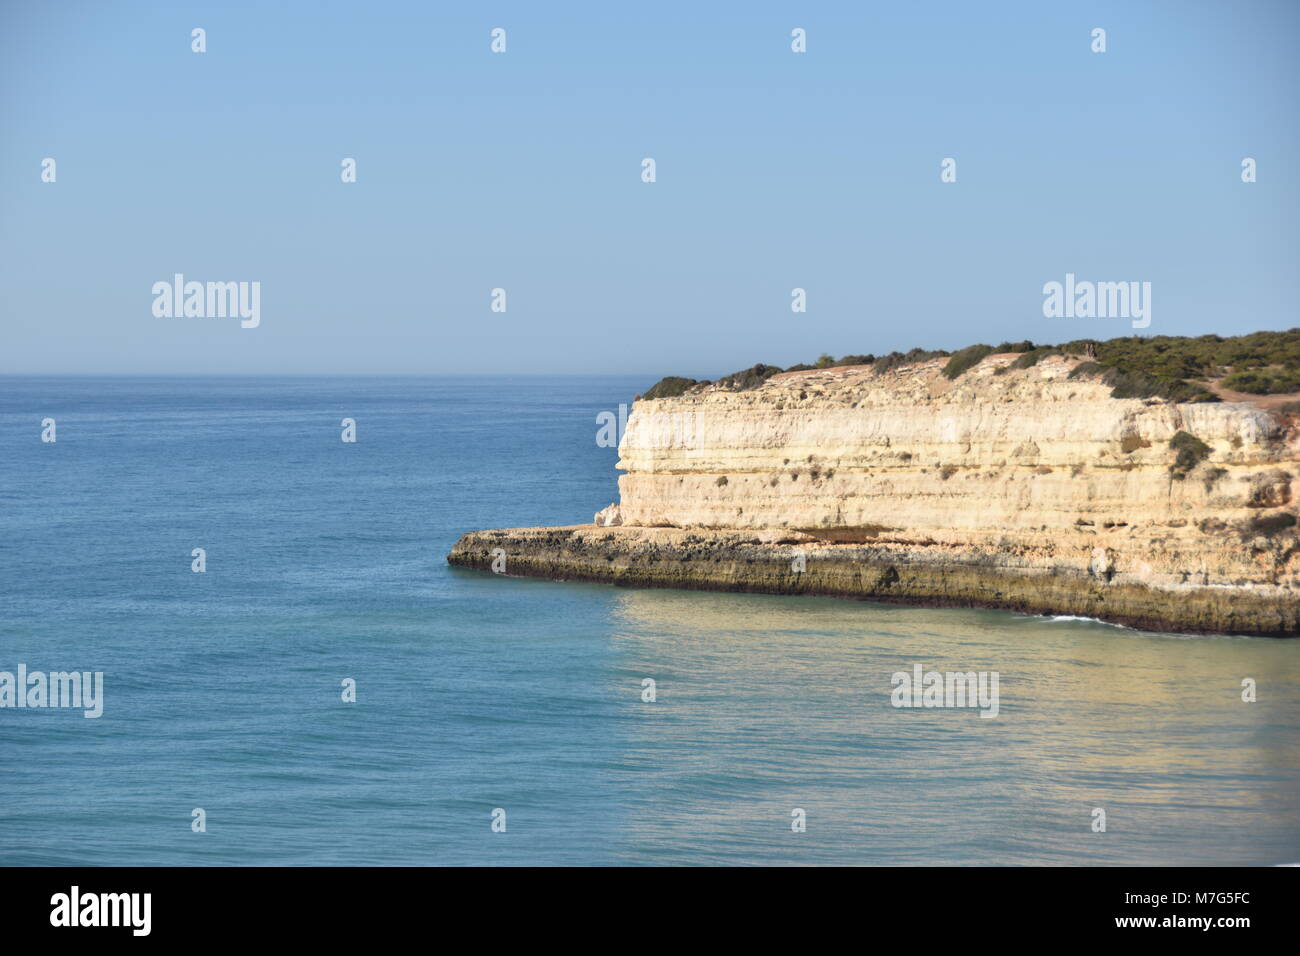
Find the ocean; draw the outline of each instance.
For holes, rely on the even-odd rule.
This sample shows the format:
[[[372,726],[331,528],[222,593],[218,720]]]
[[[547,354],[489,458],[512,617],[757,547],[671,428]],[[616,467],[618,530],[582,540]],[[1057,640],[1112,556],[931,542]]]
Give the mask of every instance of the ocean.
[[[597,419],[652,383],[643,378],[50,378],[0,377],[0,670],[103,672],[103,716],[88,720],[78,708],[0,707],[0,865],[926,864],[1270,864],[1300,861],[1300,641],[1151,634],[1084,620],[805,598],[628,589],[532,580],[449,568],[444,555],[464,530],[582,523],[617,497],[615,449],[596,445]],[[998,716],[972,708],[893,707],[892,674],[923,670],[998,672]],[[343,418],[356,420],[356,443],[341,442]],[[43,419],[56,420],[56,442],[41,441]],[[1243,702],[1243,680],[1255,681],[1257,700]],[[205,571],[193,572],[194,548],[205,550]]]

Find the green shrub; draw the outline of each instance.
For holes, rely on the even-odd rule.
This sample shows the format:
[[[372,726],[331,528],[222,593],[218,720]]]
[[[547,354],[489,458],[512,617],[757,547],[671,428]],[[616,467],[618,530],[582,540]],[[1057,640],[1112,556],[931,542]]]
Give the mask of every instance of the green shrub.
[[[1053,355],[1061,354],[1061,349],[1053,347],[1037,347],[1024,352],[1007,367],[1017,369],[1026,369],[1034,366],[1043,358]]]
[[[1228,474],[1227,469],[1217,467],[1206,470],[1203,476],[1204,487],[1207,492],[1211,491],[1216,484]]]
[[[1111,386],[1111,398],[1161,398],[1177,402],[1210,402],[1219,401],[1217,396],[1200,386],[1181,380],[1159,378],[1138,370],[1129,370],[1106,366],[1094,361],[1085,361],[1076,366],[1068,377],[1072,379],[1099,377],[1103,383]]]
[[[698,380],[674,376],[669,376],[662,379],[643,394],[642,399],[652,399],[676,397],[681,395],[694,385],[701,384]]]
[[[914,348],[905,353],[896,351],[882,357],[876,358],[872,365],[877,373],[883,373],[905,365],[917,363],[937,358],[949,356],[949,352],[942,350],[925,350],[918,348]]]
[[[1276,366],[1283,369],[1300,370],[1300,328],[1281,332],[1260,332],[1226,338],[1215,335],[1195,337],[1161,336],[1146,337],[1130,336],[1098,342],[1080,341],[1079,345],[1093,344],[1098,361],[1106,365],[1143,372],[1159,378],[1195,378],[1219,374],[1224,367],[1240,370]]]
[[[752,367],[726,376],[719,380],[718,384],[738,390],[746,390],[755,388],[761,385],[769,378],[782,372],[782,368],[759,363]]]
[[[1268,536],[1297,525],[1297,519],[1295,515],[1285,512],[1274,512],[1276,513],[1255,515],[1245,523],[1244,530],[1248,535],[1263,535]]]
[[[1169,471],[1175,480],[1183,480],[1187,475],[1193,469],[1211,453],[1211,448],[1199,439],[1189,433],[1179,430],[1170,441],[1169,447],[1177,453],[1175,461],[1170,467]]]
[[[815,365],[797,364],[787,369],[793,371],[870,363],[879,374],[902,366],[944,357],[952,358],[943,372],[953,379],[991,353],[1017,352],[1021,355],[1005,368],[1028,369],[1048,355],[1078,356],[1087,358],[1071,374],[1072,379],[1103,376],[1116,398],[1158,398],[1175,402],[1217,401],[1216,396],[1192,380],[1219,377],[1232,370],[1224,382],[1227,388],[1267,395],[1300,389],[1300,327],[1283,332],[1260,332],[1231,337],[1127,336],[1108,340],[1078,339],[1058,346],[1036,345],[1030,341],[972,346],[955,353],[917,348],[884,356],[850,355],[837,360],[824,353]],[[755,388],[782,369],[761,364],[725,377],[721,383],[736,389]],[[670,397],[698,382],[669,376],[644,397]]]
[[[1210,402],[1219,401],[1218,397],[1200,386],[1181,380],[1157,377],[1141,371],[1110,368],[1102,377],[1103,382],[1112,386],[1111,398],[1162,398],[1177,402]]]
[[[1125,454],[1130,454],[1138,449],[1150,447],[1151,443],[1137,435],[1129,433],[1125,435],[1121,441],[1121,451]]]
[[[1238,371],[1228,375],[1221,384],[1228,389],[1254,394],[1276,394],[1300,391],[1300,371],[1266,368],[1267,369]]]
[[[976,365],[986,357],[995,351],[991,346],[981,344],[967,347],[953,354],[941,372],[949,379],[955,379],[965,371]]]

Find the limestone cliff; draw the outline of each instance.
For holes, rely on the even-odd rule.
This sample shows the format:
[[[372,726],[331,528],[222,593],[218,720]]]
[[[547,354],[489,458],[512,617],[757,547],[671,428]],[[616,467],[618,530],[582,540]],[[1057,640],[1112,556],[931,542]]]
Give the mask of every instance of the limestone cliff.
[[[1298,418],[1246,402],[1178,404],[1159,399],[1115,399],[1105,383],[1070,374],[1080,360],[1053,355],[1028,368],[1009,368],[1015,355],[994,355],[952,380],[941,374],[943,359],[877,372],[871,365],[782,373],[747,391],[711,385],[635,404],[620,447],[620,502],[600,514],[589,529],[567,529],[544,545],[536,532],[496,540],[507,553],[507,572],[630,583],[823,594],[1093,615],[1125,623],[1176,630],[1292,634],[1300,627],[1300,555],[1292,487],[1300,466]],[[483,567],[485,539],[469,535],[455,547],[452,562]]]

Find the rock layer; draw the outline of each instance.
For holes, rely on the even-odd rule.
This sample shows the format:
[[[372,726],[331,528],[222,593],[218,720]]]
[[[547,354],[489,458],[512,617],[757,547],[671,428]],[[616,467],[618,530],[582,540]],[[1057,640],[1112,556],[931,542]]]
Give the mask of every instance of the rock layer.
[[[473,533],[462,538],[448,557],[453,564],[487,568],[481,555],[502,547],[508,573],[642,585],[815,594],[1083,615],[1155,629],[1293,635],[1300,627],[1300,555],[1292,487],[1300,460],[1297,418],[1244,403],[1177,404],[1155,399],[1115,399],[1099,381],[1069,377],[1078,360],[1053,356],[1026,370],[1007,367],[1016,356],[992,356],[951,382],[941,374],[942,359],[879,373],[867,366],[781,374],[755,389],[736,391],[714,386],[634,405],[620,449],[620,502],[597,515],[593,526]]]

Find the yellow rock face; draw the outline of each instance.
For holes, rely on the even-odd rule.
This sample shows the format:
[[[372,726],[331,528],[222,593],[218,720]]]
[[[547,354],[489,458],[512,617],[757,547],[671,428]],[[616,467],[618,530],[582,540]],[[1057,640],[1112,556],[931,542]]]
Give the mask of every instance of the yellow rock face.
[[[635,404],[621,445],[619,518],[624,526],[714,529],[801,529],[826,542],[865,541],[1023,553],[1046,562],[1105,576],[1111,582],[1161,586],[1300,587],[1295,533],[1284,526],[1294,511],[1292,489],[1300,459],[1296,428],[1272,413],[1249,404],[1177,404],[1151,399],[1112,399],[1109,385],[1068,377],[1077,361],[1054,356],[1029,369],[1002,371],[1016,356],[993,356],[951,381],[941,375],[944,359],[877,374],[867,367],[785,373],[750,391],[713,390]],[[1169,442],[1182,431],[1208,445],[1208,455],[1183,472]]]

